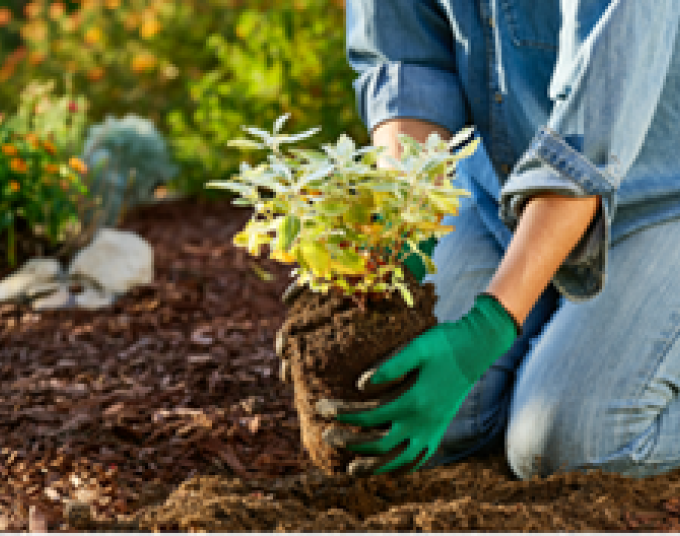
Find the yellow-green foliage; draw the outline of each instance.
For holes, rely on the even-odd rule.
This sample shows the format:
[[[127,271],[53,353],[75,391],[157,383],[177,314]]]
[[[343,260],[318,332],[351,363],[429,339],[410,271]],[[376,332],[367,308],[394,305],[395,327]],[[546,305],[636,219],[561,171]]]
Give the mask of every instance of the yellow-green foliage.
[[[24,47],[14,50],[0,48],[0,110],[13,110],[18,90],[34,79],[56,79],[60,92],[71,88],[90,100],[89,117],[99,123],[108,115],[121,116],[131,112],[151,119],[168,140],[183,170],[175,184],[187,192],[201,191],[206,179],[228,176],[239,168],[234,155],[224,150],[225,141],[235,136],[241,124],[259,124],[291,112],[291,123],[300,130],[319,123],[330,136],[346,131],[360,142],[368,139],[358,118],[351,82],[354,76],[345,59],[343,1],[332,0],[83,0],[72,13],[61,1],[34,0],[26,5],[26,20],[15,17],[0,29],[21,34]]]
[[[400,161],[383,154],[391,169],[379,169],[376,164],[383,147],[357,147],[351,138],[343,133],[335,144],[322,145],[323,151],[293,149],[283,150],[283,146],[317,134],[318,127],[290,137],[280,133],[287,116],[276,119],[272,133],[250,127],[244,129],[259,140],[237,139],[230,144],[236,147],[255,150],[270,149],[267,161],[254,167],[244,162],[235,180],[210,182],[209,186],[227,188],[241,195],[235,202],[255,206],[254,215],[243,230],[233,238],[236,245],[247,248],[250,254],[259,255],[262,246],[268,246],[271,258],[284,262],[298,264],[299,283],[308,285],[315,291],[325,292],[334,287],[349,295],[400,291],[408,304],[412,304],[401,266],[403,245],[408,243],[411,254],[419,255],[431,274],[437,269],[429,256],[418,248],[418,244],[432,237],[440,238],[454,228],[439,224],[444,214],[457,214],[460,195],[470,195],[464,190],[455,188],[444,177],[455,170],[456,162],[472,154],[478,144],[478,138],[453,154],[449,151],[467,137],[471,129],[464,129],[447,144],[434,132],[423,145],[405,135],[398,136],[403,149]]]

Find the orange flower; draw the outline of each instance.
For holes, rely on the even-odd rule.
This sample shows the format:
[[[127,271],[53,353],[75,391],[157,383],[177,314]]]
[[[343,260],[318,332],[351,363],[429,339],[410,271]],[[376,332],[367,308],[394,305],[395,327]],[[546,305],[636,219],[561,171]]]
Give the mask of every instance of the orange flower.
[[[14,180],[10,181],[10,188],[12,192],[16,192],[20,190],[20,186],[19,182],[18,182]]]
[[[88,170],[86,164],[80,159],[75,157],[71,157],[69,161],[69,166],[76,171],[82,175],[86,174]]]
[[[27,55],[28,51],[27,47],[21,46],[10,53],[6,61],[14,65],[18,64],[23,58]]]
[[[19,153],[18,152],[17,148],[13,145],[9,144],[4,144],[2,147],[2,151],[5,155],[10,156],[15,156]]]
[[[97,81],[104,77],[104,69],[101,67],[96,67],[92,69],[87,73],[87,75],[88,79],[92,81]]]
[[[79,26],[82,20],[82,15],[80,11],[76,11],[76,12],[70,15],[66,15],[66,16],[62,22],[62,27],[66,33],[70,33],[76,30]]]
[[[92,27],[87,30],[85,37],[85,42],[89,45],[93,45],[101,41],[102,37],[102,32],[100,28],[96,27]]]
[[[45,171],[49,173],[56,173],[59,171],[59,167],[57,164],[49,163],[45,165]]]
[[[27,18],[31,19],[35,18],[40,15],[41,11],[42,11],[42,7],[39,2],[35,1],[26,4],[24,8],[24,12]]]
[[[136,73],[140,73],[149,70],[153,68],[156,62],[156,58],[150,54],[140,54],[142,55],[135,56],[132,61],[132,70]]]
[[[44,53],[37,51],[33,52],[29,55],[29,62],[33,65],[37,65],[41,63],[45,60],[46,56]]]
[[[64,15],[65,9],[65,5],[61,2],[53,2],[50,6],[49,14],[51,19],[56,20],[60,18]]]
[[[28,167],[25,161],[18,157],[12,159],[10,163],[10,167],[12,171],[19,173],[27,173]]]
[[[0,27],[4,26],[10,23],[12,19],[12,12],[7,8],[0,8]]]
[[[42,144],[43,148],[49,153],[54,156],[55,154],[56,156],[56,148],[52,142],[47,140],[46,140],[42,142]]]
[[[0,70],[0,82],[2,82],[6,81],[10,78],[11,78],[14,73],[14,68],[12,65],[6,64]]]
[[[37,136],[33,133],[28,133],[25,137],[26,139],[33,148],[37,148],[39,144],[39,140]]]
[[[120,7],[120,0],[106,0],[105,2],[105,6],[109,9],[116,9],[116,8]]]
[[[160,31],[161,27],[160,23],[155,19],[150,19],[145,21],[142,25],[140,29],[140,33],[141,37],[145,39],[149,39],[153,37]]]
[[[127,31],[131,31],[135,29],[139,25],[141,21],[141,17],[137,14],[132,11],[125,19],[123,23]]]
[[[20,33],[23,38],[29,41],[35,42],[39,42],[47,40],[48,35],[48,27],[43,20],[37,20],[27,24],[21,28]]]

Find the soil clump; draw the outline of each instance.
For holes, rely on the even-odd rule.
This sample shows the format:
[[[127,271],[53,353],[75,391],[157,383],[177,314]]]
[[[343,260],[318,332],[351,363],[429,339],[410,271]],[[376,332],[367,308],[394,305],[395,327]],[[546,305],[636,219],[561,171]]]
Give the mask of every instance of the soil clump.
[[[368,299],[364,311],[350,298],[337,293],[321,294],[305,289],[292,305],[282,329],[285,341],[284,354],[291,362],[295,404],[298,411],[302,433],[302,443],[315,465],[327,474],[343,473],[354,457],[350,450],[332,448],[322,440],[323,432],[330,426],[356,431],[363,431],[359,427],[344,425],[328,418],[321,417],[313,410],[319,399],[344,400],[350,402],[373,400],[379,398],[392,399],[402,393],[409,380],[374,386],[361,392],[357,388],[357,382],[363,373],[388,358],[394,352],[437,323],[434,313],[435,293],[431,282],[421,287],[409,274],[408,283],[414,302],[414,307],[407,307],[399,293],[395,292],[383,299]]]

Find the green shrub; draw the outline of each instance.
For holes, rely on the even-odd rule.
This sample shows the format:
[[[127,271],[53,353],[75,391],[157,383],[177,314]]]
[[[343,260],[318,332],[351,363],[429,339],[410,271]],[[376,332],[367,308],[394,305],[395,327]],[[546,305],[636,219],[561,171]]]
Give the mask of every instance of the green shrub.
[[[351,81],[354,76],[345,59],[343,2],[331,0],[81,0],[79,8],[71,14],[64,3],[35,0],[25,7],[25,20],[15,17],[3,29],[21,34],[23,47],[10,50],[0,42],[0,112],[15,109],[19,90],[32,80],[56,79],[58,91],[71,91],[86,95],[90,103],[89,118],[100,122],[107,116],[137,113],[149,118],[168,139],[182,168],[174,186],[188,193],[202,192],[205,181],[231,174],[238,169],[238,155],[224,150],[224,142],[238,134],[240,124],[263,124],[285,113],[291,113],[290,126],[299,129],[322,124],[323,135],[333,139],[344,132],[362,144],[368,139],[357,115]]]
[[[188,86],[192,97],[197,102],[196,109],[175,109],[169,116],[171,138],[179,159],[187,164],[181,187],[185,190],[196,190],[209,178],[223,178],[237,171],[239,155],[225,149],[226,141],[240,134],[240,124],[270,124],[285,112],[290,114],[289,126],[300,131],[321,124],[323,136],[327,139],[335,138],[345,132],[360,143],[366,143],[367,135],[358,118],[351,81],[354,75],[347,64],[344,53],[344,10],[337,3],[321,0],[301,0],[276,4],[260,0],[251,0],[221,32],[211,35],[207,43],[218,59],[218,66]]]
[[[172,163],[164,140],[151,121],[133,114],[129,114],[120,119],[108,115],[105,122],[91,126],[85,143],[83,160],[91,171],[89,181],[90,196],[96,200],[96,211],[88,211],[85,220],[86,224],[113,226],[117,224],[125,209],[140,204],[153,201],[155,189],[169,181],[177,173],[176,166]]]
[[[73,155],[73,149],[82,144],[81,134],[87,107],[84,97],[72,98],[66,95],[55,99],[51,94],[51,84],[44,85],[32,84],[21,94],[21,106],[17,112],[0,122],[0,237],[6,245],[7,260],[12,267],[16,262],[16,226],[27,228],[32,236],[45,238],[49,243],[54,244],[75,240],[81,233],[79,213],[87,203],[87,190],[82,177],[88,172],[85,164]]]

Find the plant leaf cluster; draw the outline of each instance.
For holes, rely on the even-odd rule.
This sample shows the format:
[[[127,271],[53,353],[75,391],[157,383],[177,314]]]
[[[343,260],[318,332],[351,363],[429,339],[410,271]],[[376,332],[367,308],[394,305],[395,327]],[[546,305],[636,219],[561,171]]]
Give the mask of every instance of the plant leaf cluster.
[[[42,84],[32,83],[21,93],[21,105],[14,113],[0,120],[0,237],[6,245],[6,260],[11,267],[15,264],[16,239],[14,230],[18,227],[26,227],[33,235],[45,237],[51,245],[69,243],[81,234],[80,211],[87,199],[88,191],[85,175],[87,171],[85,164],[75,156],[73,150],[82,144],[82,133],[86,118],[87,102],[83,96],[52,95],[53,83]]]
[[[450,151],[470,134],[471,128],[463,129],[447,143],[433,132],[423,144],[403,134],[398,137],[403,150],[399,160],[384,154],[385,147],[368,146],[359,148],[349,136],[342,134],[335,144],[323,144],[320,150],[288,148],[283,147],[315,135],[320,129],[314,128],[293,136],[280,133],[288,115],[276,119],[272,133],[256,128],[243,127],[254,139],[233,139],[229,145],[243,149],[270,149],[266,161],[254,166],[242,161],[239,173],[227,181],[212,181],[208,186],[232,190],[240,196],[233,203],[254,207],[254,212],[244,229],[234,237],[234,245],[246,248],[251,255],[258,256],[266,245],[271,258],[286,263],[297,263],[298,284],[307,284],[312,290],[325,293],[334,288],[349,296],[400,292],[407,304],[412,305],[412,298],[405,283],[403,268],[404,251],[420,256],[429,273],[437,272],[432,259],[417,246],[432,236],[439,238],[452,231],[454,227],[441,225],[444,214],[457,214],[461,196],[470,196],[466,190],[455,187],[443,177],[455,174],[456,162],[474,153],[479,139],[463,145],[455,154]],[[390,167],[378,168],[379,157]]]

